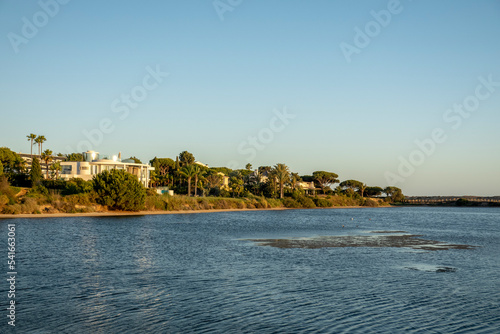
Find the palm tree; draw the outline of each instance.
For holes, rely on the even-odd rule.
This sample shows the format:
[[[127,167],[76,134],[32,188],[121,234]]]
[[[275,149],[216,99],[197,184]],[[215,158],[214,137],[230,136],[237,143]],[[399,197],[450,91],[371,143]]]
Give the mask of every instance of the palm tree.
[[[34,134],[32,132],[29,136],[28,134],[27,137],[28,141],[31,141],[31,146],[30,144],[31,151],[30,156],[31,154],[31,159],[33,158],[32,155],[32,149],[34,140],[38,137]]]
[[[40,138],[38,137],[36,138],[35,138],[34,142],[38,144],[38,156],[40,156]]]
[[[284,184],[289,180],[290,176],[290,172],[288,167],[284,164],[279,163],[274,166],[273,173],[280,187],[280,198],[283,198],[284,194]]]
[[[259,166],[256,172],[257,181],[259,184],[265,182],[269,181],[271,178],[271,172],[272,168],[269,166]]]
[[[152,170],[154,171],[151,171],[150,176],[150,187],[156,187],[158,180],[158,176],[156,170]]]
[[[260,169],[256,169],[253,174],[253,176],[255,180],[256,183],[258,184],[262,183],[262,179],[263,175]]]
[[[40,140],[40,152],[43,152],[43,144],[47,139],[42,135],[43,136],[39,136]]]
[[[34,140],[38,145],[38,153],[39,151],[38,155],[41,155],[43,142],[47,141],[46,140],[46,139],[42,134],[41,136],[37,136],[35,140]]]
[[[47,149],[41,155],[41,159],[45,162],[46,166],[46,172],[47,180],[49,177],[49,168],[48,164],[53,161],[52,153],[54,153],[51,150]]]
[[[231,188],[233,197],[235,197],[235,194],[237,194],[239,198],[241,192],[244,190],[244,182],[241,176],[241,172],[240,174],[235,173],[237,174],[231,174],[234,175],[230,177],[229,183],[229,187]]]
[[[204,180],[204,176],[205,172],[197,165],[194,166],[195,173],[194,178],[195,176],[195,189],[194,196],[197,196],[198,181]]]
[[[298,183],[302,181],[298,173],[291,173],[290,182],[291,185],[293,190],[296,190]]]
[[[191,181],[192,177],[196,175],[195,165],[188,165],[183,167],[182,167],[180,171],[179,170],[180,175],[181,175],[187,178],[188,184],[188,196],[192,195],[191,194]]]
[[[273,198],[276,198],[277,188],[277,182],[276,171],[273,169],[271,169],[267,174],[267,184],[268,182],[271,186],[273,191],[272,194]]]
[[[263,176],[267,176],[267,175],[271,170],[272,168],[269,166],[260,166],[258,169],[261,173]]]
[[[54,173],[55,173],[55,177],[56,181],[58,179],[58,175],[59,173],[62,169],[62,168],[59,162],[52,164],[50,168],[51,172]]]
[[[360,193],[362,198],[363,197],[365,196],[363,196],[365,191],[367,187],[367,185],[363,183],[359,186]]]
[[[205,179],[207,183],[209,190],[220,186],[222,182],[222,176],[218,174],[212,174],[208,176]]]
[[[13,167],[16,170],[20,173],[21,173],[25,170],[26,166],[26,161],[23,159],[19,157],[15,159]]]

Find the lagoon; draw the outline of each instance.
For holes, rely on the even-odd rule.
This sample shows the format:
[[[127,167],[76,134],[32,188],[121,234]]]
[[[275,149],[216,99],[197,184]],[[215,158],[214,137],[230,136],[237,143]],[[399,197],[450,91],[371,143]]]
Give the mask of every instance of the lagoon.
[[[324,333],[500,333],[500,208],[469,208],[403,207],[398,208],[298,210],[229,212],[123,217],[89,217],[0,220],[0,238],[7,240],[7,225],[14,223],[16,227],[17,274],[16,289],[16,328],[6,325],[8,281],[0,286],[0,304],[5,314],[0,325],[1,333],[198,333],[202,332],[233,333],[319,332]],[[300,247],[316,240],[329,240],[320,247]],[[401,236],[412,243],[394,245],[386,240],[400,240]],[[294,247],[276,247],[273,240],[288,243]],[[457,245],[465,247],[440,247],[443,245]],[[368,244],[360,244],[360,240],[369,240]]]

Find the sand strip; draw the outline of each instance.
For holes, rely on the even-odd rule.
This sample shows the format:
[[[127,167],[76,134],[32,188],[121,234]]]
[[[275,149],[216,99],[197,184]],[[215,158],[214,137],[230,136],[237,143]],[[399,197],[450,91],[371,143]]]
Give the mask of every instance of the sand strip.
[[[121,211],[95,212],[87,213],[55,213],[47,214],[49,213],[35,214],[0,214],[0,219],[30,218],[56,218],[79,217],[104,217],[127,216],[161,215],[170,214],[188,214],[205,213],[228,212],[261,211],[265,211],[274,210],[272,211],[290,210],[307,209],[305,208],[270,208],[264,209],[222,209],[200,210],[190,210],[168,211],[137,211],[139,212]],[[372,207],[354,206],[344,206],[342,207],[318,208],[312,208],[315,209],[345,209],[366,208],[370,208]],[[390,206],[378,207],[381,208],[386,208]]]

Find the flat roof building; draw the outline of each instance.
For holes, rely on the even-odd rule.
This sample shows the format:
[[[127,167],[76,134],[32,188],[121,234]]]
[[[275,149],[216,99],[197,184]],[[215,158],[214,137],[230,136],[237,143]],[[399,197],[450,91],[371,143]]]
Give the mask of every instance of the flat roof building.
[[[149,165],[140,163],[136,163],[132,160],[125,160],[121,161],[117,156],[113,156],[113,159],[100,159],[99,152],[91,151],[83,152],[83,157],[84,161],[69,161],[61,162],[62,171],[61,172],[60,177],[66,180],[73,178],[80,178],[86,180],[91,180],[93,176],[107,170],[119,169],[124,170],[137,177],[140,183],[149,188],[150,176],[150,172],[155,169]]]

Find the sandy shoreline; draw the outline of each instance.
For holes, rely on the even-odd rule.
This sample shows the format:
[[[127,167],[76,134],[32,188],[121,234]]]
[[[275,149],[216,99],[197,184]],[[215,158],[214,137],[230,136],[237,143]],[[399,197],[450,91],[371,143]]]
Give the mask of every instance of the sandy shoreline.
[[[32,218],[56,218],[79,217],[105,217],[128,216],[160,215],[171,214],[188,214],[205,213],[228,212],[260,211],[268,211],[270,210],[275,211],[288,210],[307,209],[305,208],[268,208],[266,209],[223,209],[201,210],[190,210],[168,211],[140,211],[136,212],[120,211],[99,212],[85,213],[56,213],[48,214],[44,213],[40,214],[0,214],[0,219]],[[371,207],[355,206],[341,206],[343,207],[313,208],[309,210],[322,209],[344,209],[367,208]],[[379,208],[385,208],[390,206],[384,206]]]

